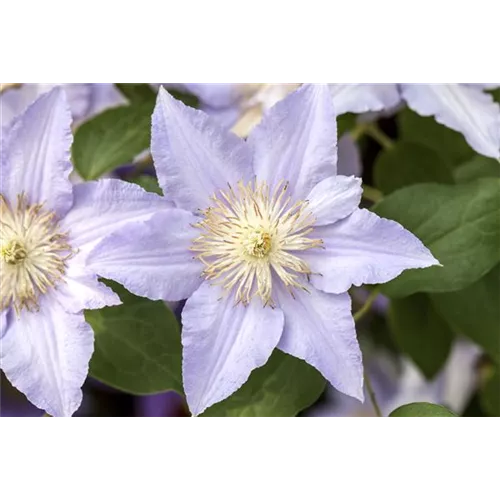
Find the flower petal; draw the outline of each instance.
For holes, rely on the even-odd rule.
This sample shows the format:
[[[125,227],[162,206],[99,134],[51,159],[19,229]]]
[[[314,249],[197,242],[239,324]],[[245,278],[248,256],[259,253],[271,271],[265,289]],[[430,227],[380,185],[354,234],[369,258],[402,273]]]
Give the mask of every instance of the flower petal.
[[[233,394],[248,378],[252,370],[265,364],[279,340],[283,327],[283,314],[280,310],[262,306],[261,302],[255,298],[248,306],[235,305],[234,297],[230,296],[221,297],[221,288],[212,286],[205,282],[188,300],[182,313],[183,371],[184,386],[189,407],[193,415],[198,415],[207,408]]]
[[[463,134],[470,146],[478,152],[486,156],[500,158],[500,105],[494,102],[493,97],[477,88],[461,84],[401,84],[402,94],[411,109],[424,116],[434,115],[437,122]]]
[[[45,203],[46,207],[54,211],[62,218],[72,204],[72,186],[68,178],[72,168],[70,161],[70,149],[72,141],[71,126],[72,119],[66,101],[64,93],[60,88],[56,88],[35,101],[24,113],[14,120],[6,138],[2,143],[2,192],[12,204],[20,193],[27,193],[30,204]]]
[[[113,292],[110,288],[98,281],[96,273],[89,273],[88,268],[81,265],[74,265],[69,261],[63,283],[57,286],[56,298],[66,312],[75,314],[85,309],[98,309],[109,306],[113,306],[121,304],[119,296]]]
[[[79,408],[82,398],[81,388],[87,375],[89,361],[93,351],[93,333],[89,325],[85,322],[83,314],[68,314],[52,296],[44,296],[40,302],[40,312],[28,312],[24,310],[18,319],[10,310],[7,331],[1,339],[0,366],[13,386],[25,394],[33,404],[54,416],[70,416]]]
[[[466,83],[462,85],[464,85],[475,88],[478,88],[482,90],[493,90],[500,87],[500,83]]]
[[[226,188],[228,183],[235,184],[240,180],[247,180],[253,175],[251,161],[251,152],[244,141],[223,128],[217,121],[203,112],[186,106],[169,95],[164,89],[160,88],[156,106],[152,118],[152,140],[151,149],[159,181],[167,199],[173,201],[177,206],[192,211],[207,208],[210,196],[222,188]]]
[[[358,146],[350,133],[346,133],[338,140],[338,173],[342,175],[353,175],[359,177],[362,175],[363,169],[360,151]]]
[[[104,240],[91,252],[86,262],[91,270],[101,276],[121,283],[133,293],[150,298],[175,301],[187,298],[202,284],[201,274],[204,266],[189,249],[193,239],[199,235],[199,231],[191,226],[198,221],[192,214],[181,209],[172,208],[157,214],[147,221],[126,226]]]
[[[336,174],[337,148],[336,139],[337,133],[335,116],[327,85],[304,85],[271,108],[265,115],[261,123],[254,128],[247,140],[254,150],[254,169],[259,180],[267,180],[272,192],[281,180],[290,181],[290,191],[297,199],[304,199],[316,184],[326,178]]]
[[[316,219],[315,225],[320,226],[333,223],[346,217],[352,213],[359,205],[362,195],[361,179],[354,177],[338,176],[330,177],[320,182],[313,188],[308,197],[309,203],[309,208]]]
[[[342,84],[338,84],[331,83],[329,85],[335,111],[338,116],[347,112],[358,113],[363,113],[371,111],[379,111],[395,107],[401,100],[398,89],[396,84],[354,84],[350,83]]]
[[[233,83],[185,83],[184,86],[188,91],[196,96],[205,104],[213,108],[223,108],[228,107],[236,103],[239,99],[243,97],[245,88],[244,85],[240,85]]]
[[[382,218],[364,209],[357,209],[348,217],[334,224],[316,228],[310,237],[323,239],[325,248],[305,251],[303,257],[309,264],[314,274],[311,277],[312,284],[321,290],[331,293],[344,293],[353,285],[384,283],[393,279],[407,269],[430,267],[439,263],[417,237],[396,222]]]
[[[71,245],[81,253],[87,254],[100,240],[127,223],[147,219],[157,212],[166,209],[172,206],[163,197],[147,192],[138,185],[114,179],[104,179],[97,181],[82,183],[74,187],[74,202],[73,207],[62,222],[64,229],[70,232]],[[77,256],[81,259],[81,255]]]
[[[362,356],[356,337],[355,326],[351,311],[351,300],[347,293],[337,295],[327,294],[310,287],[308,293],[302,290],[293,290],[293,297],[280,282],[275,286],[276,300],[285,316],[285,324],[282,336],[278,346],[282,351],[304,360],[319,370],[335,388],[343,393],[363,401],[363,375]]]

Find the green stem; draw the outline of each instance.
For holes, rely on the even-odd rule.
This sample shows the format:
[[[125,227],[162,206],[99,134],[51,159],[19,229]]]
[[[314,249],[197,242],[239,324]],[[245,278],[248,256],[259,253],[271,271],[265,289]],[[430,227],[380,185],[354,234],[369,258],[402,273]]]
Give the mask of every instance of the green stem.
[[[371,292],[366,301],[363,305],[353,316],[356,323],[360,321],[370,310],[375,300],[381,292],[376,286]],[[367,372],[365,370],[364,377],[368,394],[374,409],[377,417],[383,417],[375,395],[370,379]]]
[[[360,321],[370,310],[375,300],[380,293],[380,291],[376,286],[371,292],[366,301],[363,305],[353,316],[354,320],[356,323]]]
[[[371,137],[375,140],[385,149],[390,149],[394,147],[394,143],[392,139],[391,139],[380,129],[376,123],[370,123],[368,127],[366,128],[365,132]]]
[[[375,203],[379,202],[383,197],[383,193],[377,189],[371,186],[364,184],[363,185],[363,197],[366,199]]]
[[[369,377],[366,371],[365,370],[364,377],[364,378],[367,390],[368,393],[376,414],[378,418],[383,416],[377,401],[371,382]]]

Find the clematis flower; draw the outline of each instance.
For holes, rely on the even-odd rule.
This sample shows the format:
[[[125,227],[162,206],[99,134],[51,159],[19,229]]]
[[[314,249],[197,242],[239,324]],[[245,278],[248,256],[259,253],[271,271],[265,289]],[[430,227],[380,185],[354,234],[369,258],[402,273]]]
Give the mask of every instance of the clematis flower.
[[[265,364],[276,347],[313,365],[340,391],[362,400],[363,369],[347,290],[354,284],[386,282],[406,269],[432,266],[438,263],[418,239],[398,224],[357,208],[361,197],[360,179],[336,175],[336,120],[327,86],[304,86],[274,106],[251,134],[247,142],[230,133],[204,112],[186,107],[161,88],[153,116],[152,151],[159,181],[167,199],[177,207],[158,214],[132,231],[126,226],[97,245],[86,262],[99,275],[121,282],[134,293],[154,299],[173,300],[188,299],[182,313],[183,373],[184,386],[190,411],[195,415],[232,394],[246,381],[252,370]],[[133,263],[126,257],[133,252]]]
[[[87,375],[89,360],[93,351],[93,333],[83,316],[83,309],[94,309],[121,303],[115,293],[97,281],[96,275],[86,267],[85,260],[97,243],[122,225],[135,220],[140,221],[170,206],[163,198],[144,191],[138,186],[115,180],[105,180],[72,186],[68,179],[70,172],[71,118],[62,89],[56,88],[36,101],[1,134],[0,258],[0,367],[13,386],[25,394],[32,403],[53,416],[69,416],[78,408],[82,399],[81,387]]]
[[[397,408],[406,404],[423,401],[443,405],[458,414],[462,414],[478,385],[478,376],[477,363],[480,356],[480,349],[469,341],[460,340],[455,343],[445,366],[437,376],[431,381],[426,379],[412,361],[404,357],[401,360],[401,366],[398,370],[393,360],[383,353],[377,353],[367,367],[382,415],[387,416]],[[326,400],[306,412],[305,417],[338,417],[361,416],[376,416],[371,401],[365,400],[364,404],[337,393],[332,389],[327,391]]]

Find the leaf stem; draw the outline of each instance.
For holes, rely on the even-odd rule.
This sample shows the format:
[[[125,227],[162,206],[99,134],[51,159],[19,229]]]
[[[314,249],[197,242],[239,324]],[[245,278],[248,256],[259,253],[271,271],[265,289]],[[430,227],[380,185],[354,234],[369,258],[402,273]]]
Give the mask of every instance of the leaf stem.
[[[383,416],[377,401],[371,382],[366,370],[365,369],[364,378],[367,390],[368,393],[376,414],[378,418]]]
[[[379,202],[383,197],[383,193],[377,189],[371,186],[364,184],[363,185],[363,197],[366,199],[375,203]]]
[[[363,305],[353,316],[354,320],[356,323],[366,315],[370,310],[375,300],[380,293],[379,287],[375,287],[371,292],[366,301]],[[366,369],[364,373],[364,378],[368,394],[371,402],[378,418],[383,416],[380,409],[368,374]]]
[[[381,145],[385,149],[390,149],[394,147],[394,141],[387,136],[379,127],[375,122],[371,122],[365,129],[365,133],[371,137]]]
[[[380,293],[379,287],[374,287],[372,290],[366,301],[363,305],[353,316],[355,323],[359,322],[369,311],[375,300]]]

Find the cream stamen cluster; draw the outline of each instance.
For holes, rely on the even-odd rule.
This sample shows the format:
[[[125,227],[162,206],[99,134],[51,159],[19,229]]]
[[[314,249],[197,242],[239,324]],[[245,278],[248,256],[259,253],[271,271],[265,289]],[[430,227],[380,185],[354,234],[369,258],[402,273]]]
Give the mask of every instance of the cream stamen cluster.
[[[45,293],[64,277],[66,265],[66,261],[74,254],[68,242],[68,234],[60,232],[56,214],[43,208],[43,204],[30,205],[25,194],[20,194],[17,198],[17,205],[12,208],[4,197],[0,194],[0,309],[2,310],[12,306],[18,315],[24,308],[30,311],[38,310],[38,299],[40,295]]]
[[[203,233],[193,241],[192,249],[205,266],[203,274],[206,278],[214,281],[228,291],[235,290],[236,301],[247,305],[254,296],[259,296],[264,305],[274,306],[272,295],[272,284],[274,279],[280,279],[292,294],[294,288],[305,289],[302,278],[310,275],[311,271],[307,263],[293,252],[322,246],[323,241],[307,237],[313,228],[315,220],[305,201],[298,201],[294,203],[288,193],[289,182],[280,182],[272,193],[266,182],[253,181],[246,184],[240,181],[235,189],[229,185],[227,190],[221,190],[211,197],[212,206],[202,212],[203,220],[196,225]]]

